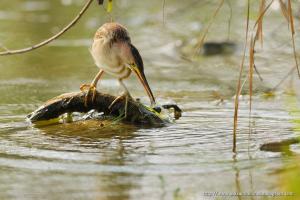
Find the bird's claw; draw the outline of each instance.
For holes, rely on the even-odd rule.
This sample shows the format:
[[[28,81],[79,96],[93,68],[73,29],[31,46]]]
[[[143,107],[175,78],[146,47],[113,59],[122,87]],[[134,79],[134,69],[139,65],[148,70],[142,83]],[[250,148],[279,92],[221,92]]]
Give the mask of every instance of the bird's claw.
[[[96,94],[96,86],[89,84],[84,84],[80,86],[80,89],[82,92],[86,92],[85,97],[85,99],[84,104],[86,108],[87,106],[87,105],[91,91],[92,93],[92,102],[94,102]]]
[[[91,89],[89,88],[95,87],[90,84],[83,84],[80,86],[80,90],[83,92],[86,92],[84,91]]]
[[[125,116],[123,117],[127,118],[127,113],[128,103],[129,99],[132,99],[131,95],[127,92],[125,92],[125,93],[115,98],[113,102],[109,105],[108,109],[111,110],[114,104],[119,100],[123,98],[125,98],[125,113],[124,111]]]

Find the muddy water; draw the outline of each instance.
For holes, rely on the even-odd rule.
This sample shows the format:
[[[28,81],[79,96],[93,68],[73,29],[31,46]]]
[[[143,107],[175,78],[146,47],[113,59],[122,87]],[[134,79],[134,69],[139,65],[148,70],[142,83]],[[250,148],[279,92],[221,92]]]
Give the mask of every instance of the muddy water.
[[[28,54],[4,57],[0,58],[0,199],[214,199],[215,197],[205,197],[205,192],[281,192],[281,177],[278,173],[286,164],[293,161],[293,157],[281,153],[261,152],[258,147],[265,142],[295,137],[300,132],[295,131],[293,121],[295,116],[289,115],[286,88],[291,89],[300,82],[294,78],[292,84],[281,87],[275,95],[268,98],[262,93],[275,86],[292,65],[291,46],[287,43],[289,35],[279,11],[275,7],[267,20],[265,33],[266,38],[263,51],[258,49],[256,63],[264,79],[261,83],[255,74],[255,86],[252,126],[252,135],[249,135],[248,102],[247,96],[241,97],[241,105],[237,143],[238,153],[234,156],[232,150],[233,99],[243,44],[244,16],[244,3],[232,4],[235,10],[231,24],[230,39],[237,44],[237,50],[234,54],[205,57],[201,56],[192,57],[195,42],[217,4],[208,1],[190,1],[184,4],[180,1],[166,1],[165,22],[163,26],[162,1],[139,2],[122,0],[114,9],[112,16],[114,20],[126,25],[130,32],[133,42],[140,51],[144,59],[146,75],[159,103],[177,103],[184,111],[182,118],[175,123],[162,128],[147,128],[116,124],[102,128],[98,121],[89,121],[38,127],[33,126],[25,119],[26,115],[35,109],[47,99],[65,92],[77,91],[82,83],[90,82],[97,71],[88,50],[93,35],[98,26],[112,18],[94,3],[89,11],[77,25],[62,37],[50,45]],[[0,42],[8,48],[18,48],[30,45],[50,36],[70,21],[84,3],[80,0],[44,1],[18,1],[1,1],[0,6]],[[228,8],[226,3],[209,34],[208,40],[225,41],[228,37]],[[148,99],[137,79],[132,76],[126,83],[133,96],[140,97],[147,104]],[[99,90],[115,94],[119,92],[118,84],[111,76],[105,75],[99,86]],[[292,149],[299,152],[299,146],[295,145]]]

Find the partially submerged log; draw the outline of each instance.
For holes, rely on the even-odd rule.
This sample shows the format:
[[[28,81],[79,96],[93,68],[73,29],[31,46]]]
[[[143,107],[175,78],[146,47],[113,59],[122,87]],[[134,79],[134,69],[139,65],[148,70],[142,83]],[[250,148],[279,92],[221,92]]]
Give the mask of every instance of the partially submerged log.
[[[43,105],[39,108],[27,116],[32,123],[36,122],[54,119],[57,118],[65,113],[71,113],[75,112],[86,113],[91,110],[95,110],[100,113],[103,112],[103,116],[116,117],[123,117],[121,121],[135,124],[155,126],[162,126],[166,124],[169,120],[162,118],[159,114],[161,107],[155,110],[147,107],[140,103],[132,99],[128,99],[127,114],[125,118],[125,106],[126,102],[125,98],[122,98],[117,101],[109,108],[110,104],[117,98],[111,95],[102,93],[96,92],[95,97],[93,102],[91,94],[88,99],[87,105],[84,104],[86,92],[75,92],[71,93],[66,93],[49,100]],[[171,105],[177,113],[177,115],[180,110],[177,105]],[[163,108],[167,106],[165,105]]]
[[[291,139],[287,139],[280,141],[270,142],[263,144],[260,146],[260,150],[265,151],[276,152],[280,152],[287,151],[289,149],[290,145],[300,143],[300,138],[289,138]]]

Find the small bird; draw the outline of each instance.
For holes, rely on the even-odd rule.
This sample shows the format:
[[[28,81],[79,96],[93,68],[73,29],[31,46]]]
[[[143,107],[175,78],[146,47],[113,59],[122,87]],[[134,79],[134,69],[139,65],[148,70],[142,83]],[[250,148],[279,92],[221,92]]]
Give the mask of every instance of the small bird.
[[[93,92],[93,101],[95,96],[97,83],[103,74],[105,72],[117,78],[121,86],[123,87],[125,94],[115,99],[112,104],[113,104],[120,98],[125,95],[127,103],[127,97],[131,97],[128,90],[125,85],[122,81],[130,76],[132,70],[136,74],[146,91],[146,92],[150,99],[151,105],[155,105],[155,99],[144,73],[143,61],[136,47],[132,44],[130,39],[129,34],[126,28],[120,24],[116,23],[105,23],[97,30],[94,36],[94,40],[90,51],[95,63],[100,70],[90,85],[86,84],[82,85],[80,89],[85,91],[85,88],[88,88],[88,94],[87,92],[85,103],[87,103],[90,92]],[[126,107],[125,114],[127,112]]]

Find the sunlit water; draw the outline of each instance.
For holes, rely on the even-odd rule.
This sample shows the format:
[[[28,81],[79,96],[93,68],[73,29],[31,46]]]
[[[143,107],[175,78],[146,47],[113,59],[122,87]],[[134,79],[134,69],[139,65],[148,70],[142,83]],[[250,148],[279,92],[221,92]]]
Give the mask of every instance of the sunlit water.
[[[230,38],[239,45],[236,54],[223,56],[197,57],[192,61],[185,58],[193,54],[192,46],[217,4],[193,1],[184,4],[179,1],[167,1],[165,13],[165,26],[163,26],[161,1],[142,2],[122,0],[113,12],[114,19],[126,25],[131,33],[132,39],[144,58],[146,74],[159,103],[177,103],[183,110],[183,116],[175,123],[162,128],[147,128],[118,124],[102,127],[98,121],[88,121],[39,127],[35,127],[26,120],[26,115],[31,112],[48,99],[65,92],[77,91],[82,83],[89,83],[97,71],[88,50],[93,35],[98,26],[110,19],[102,7],[98,7],[95,2],[89,12],[72,30],[50,45],[34,52],[22,55],[0,57],[0,199],[215,199],[211,197],[204,197],[204,192],[261,192],[281,191],[278,171],[293,158],[280,153],[262,152],[258,147],[265,142],[295,137],[297,133],[293,131],[292,117],[287,110],[286,94],[280,89],[273,98],[265,98],[262,92],[272,88],[288,71],[293,64],[290,45],[286,44],[288,31],[278,34],[276,26],[266,27],[265,34],[273,39],[266,39],[263,52],[258,52],[256,63],[264,79],[263,83],[255,76],[255,92],[251,120],[252,132],[249,136],[249,104],[247,95],[241,98],[239,125],[237,140],[238,153],[235,157],[232,151],[233,99],[242,50],[244,26],[243,4],[234,6],[241,11],[234,13]],[[50,36],[71,20],[84,1],[22,1],[0,2],[0,42],[8,48],[18,48],[32,44]],[[228,6],[223,9],[211,30],[208,40],[226,41],[227,34]],[[147,103],[147,97],[137,79],[133,77],[126,82],[133,96],[140,97]],[[106,75],[99,85],[99,90],[117,94],[118,86],[115,80]],[[279,13],[275,10],[268,23],[278,20],[278,24],[284,22]],[[294,79],[295,85],[300,82]],[[293,149],[299,149],[297,145]]]

